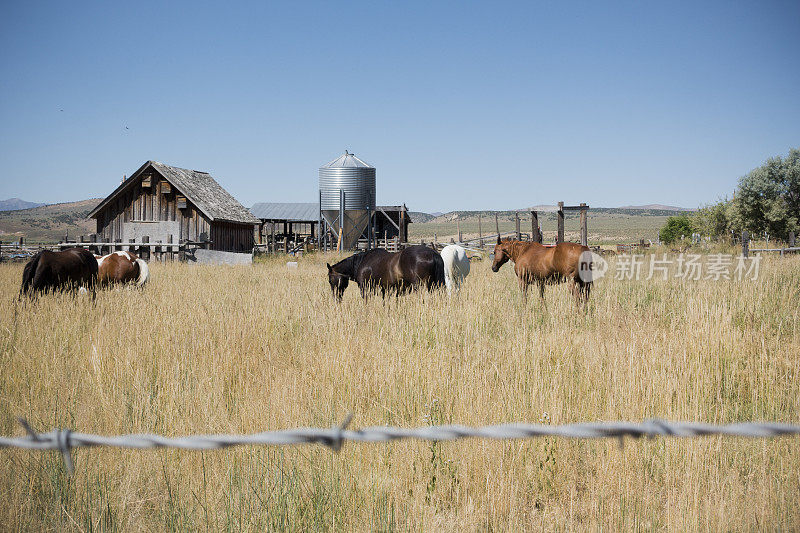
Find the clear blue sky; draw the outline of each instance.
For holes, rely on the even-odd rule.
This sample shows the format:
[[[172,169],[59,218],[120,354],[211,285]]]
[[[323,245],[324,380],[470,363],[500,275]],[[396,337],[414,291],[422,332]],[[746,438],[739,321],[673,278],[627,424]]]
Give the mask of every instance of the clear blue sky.
[[[772,155],[784,155],[800,142],[800,2],[718,2],[543,3],[397,2],[256,3],[232,6],[197,2],[53,3],[4,0],[0,12],[0,198],[16,196],[32,201],[59,202],[105,195],[147,159],[210,172],[247,207],[258,201],[316,201],[319,166],[349,150],[377,168],[378,203],[407,203],[413,210],[502,209],[566,201],[601,206],[660,203],[693,207],[731,193],[739,177]]]

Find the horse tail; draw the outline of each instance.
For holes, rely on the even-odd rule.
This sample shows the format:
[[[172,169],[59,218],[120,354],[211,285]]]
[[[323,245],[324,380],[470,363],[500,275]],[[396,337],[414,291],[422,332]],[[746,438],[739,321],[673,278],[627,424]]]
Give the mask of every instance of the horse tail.
[[[143,287],[149,278],[149,268],[146,262],[142,258],[137,258],[136,262],[139,267],[139,275],[136,283],[138,287]]]
[[[19,295],[19,299],[28,294],[31,290],[32,285],[41,258],[42,252],[39,252],[25,265],[23,273],[23,279]]]
[[[445,286],[445,267],[444,262],[441,256],[437,252],[434,262],[434,271],[433,284],[431,284],[435,287],[440,287]]]

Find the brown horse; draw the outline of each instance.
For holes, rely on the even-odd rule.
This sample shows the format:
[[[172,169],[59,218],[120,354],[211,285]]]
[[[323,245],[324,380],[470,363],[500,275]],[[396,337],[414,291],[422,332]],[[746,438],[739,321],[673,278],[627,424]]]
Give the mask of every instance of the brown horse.
[[[327,263],[329,283],[335,298],[340,301],[351,279],[357,283],[365,299],[371,291],[380,291],[384,298],[387,292],[399,294],[424,286],[429,290],[444,286],[445,282],[443,260],[439,253],[426,246],[411,246],[396,253],[390,253],[383,249],[375,249],[353,255],[331,266]]]
[[[498,241],[494,249],[494,259],[491,271],[496,272],[509,260],[513,261],[515,270],[523,296],[523,300],[527,300],[528,284],[539,283],[540,297],[544,299],[545,285],[568,281],[576,300],[576,304],[586,306],[592,286],[592,280],[584,281],[579,274],[581,255],[585,252],[591,253],[589,248],[575,243],[564,242],[552,247],[533,242],[526,242],[510,240],[501,241],[498,236]]]
[[[19,297],[28,296],[34,297],[39,293],[62,290],[77,291],[79,287],[87,288],[91,291],[94,299],[98,270],[97,261],[89,251],[81,248],[71,248],[57,252],[44,250],[36,254],[24,267],[23,276]]]
[[[149,269],[147,263],[143,260],[137,257],[133,252],[125,251],[118,251],[101,257],[95,255],[98,265],[98,280],[101,285],[110,285],[116,283],[124,283],[135,282],[138,287],[142,287],[149,279]]]

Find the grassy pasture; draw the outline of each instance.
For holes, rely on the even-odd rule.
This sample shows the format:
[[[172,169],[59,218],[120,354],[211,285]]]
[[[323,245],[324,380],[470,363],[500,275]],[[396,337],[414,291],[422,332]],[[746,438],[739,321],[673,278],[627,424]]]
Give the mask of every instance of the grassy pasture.
[[[329,295],[323,262],[335,259],[320,254],[303,257],[297,271],[288,271],[280,257],[249,267],[198,267],[152,264],[152,280],[144,291],[118,290],[99,293],[95,306],[86,299],[52,295],[14,310],[22,265],[0,266],[0,434],[23,434],[14,417],[23,416],[41,431],[59,426],[94,433],[156,432],[172,435],[215,432],[246,433],[308,425],[329,427],[353,411],[353,427],[385,424],[412,426],[439,423],[487,424],[520,421],[568,422],[659,417],[723,423],[755,419],[800,422],[800,258],[764,259],[759,281],[618,281],[609,276],[596,284],[587,316],[575,314],[566,286],[548,288],[546,308],[533,299],[523,308],[511,267],[492,275],[487,261],[475,263],[461,294],[449,301],[444,294],[414,294],[384,303],[376,298],[364,303],[352,287],[338,306]],[[0,522],[6,530],[299,530],[610,529],[739,530],[800,528],[800,439],[753,440],[726,438],[627,440],[621,449],[618,442],[545,439],[501,442],[478,440],[443,443],[346,444],[338,455],[320,447],[247,448],[202,452],[84,449],[74,451],[76,474],[67,478],[59,453],[0,450]]]

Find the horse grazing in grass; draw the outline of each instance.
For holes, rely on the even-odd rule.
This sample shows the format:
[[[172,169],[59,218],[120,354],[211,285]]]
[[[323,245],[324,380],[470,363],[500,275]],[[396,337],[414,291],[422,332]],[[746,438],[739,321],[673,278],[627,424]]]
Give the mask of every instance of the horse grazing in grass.
[[[133,252],[125,251],[117,251],[110,254],[96,258],[98,265],[98,280],[101,285],[110,285],[116,283],[124,283],[135,282],[138,287],[142,287],[149,280],[149,269],[147,263],[142,259],[137,257]]]
[[[514,262],[514,267],[523,295],[523,300],[527,300],[528,285],[538,283],[542,301],[544,297],[545,285],[568,281],[577,305],[587,306],[592,284],[592,280],[584,281],[579,274],[583,253],[591,254],[589,248],[575,243],[564,242],[552,247],[533,242],[525,242],[510,240],[501,241],[499,237],[494,249],[494,259],[491,270],[496,273],[504,263],[510,260]],[[583,260],[588,256],[584,255]]]
[[[470,269],[470,262],[465,249],[459,245],[451,244],[444,247],[441,253],[444,265],[445,284],[447,288],[448,294],[452,293],[453,288],[458,289],[463,281],[469,273]]]
[[[356,282],[364,299],[373,291],[380,291],[384,298],[387,292],[401,294],[423,286],[429,290],[444,286],[445,282],[444,266],[442,258],[436,251],[425,246],[412,246],[395,253],[390,253],[383,249],[374,249],[356,254],[341,261],[332,266],[327,263],[329,283],[334,296],[339,302],[351,279]]]
[[[82,248],[69,248],[63,251],[55,252],[44,250],[39,252],[24,266],[23,277],[19,297],[28,296],[34,297],[39,293],[43,293],[68,290],[74,292],[81,288],[90,290],[94,299],[98,272],[98,263],[91,252]]]

